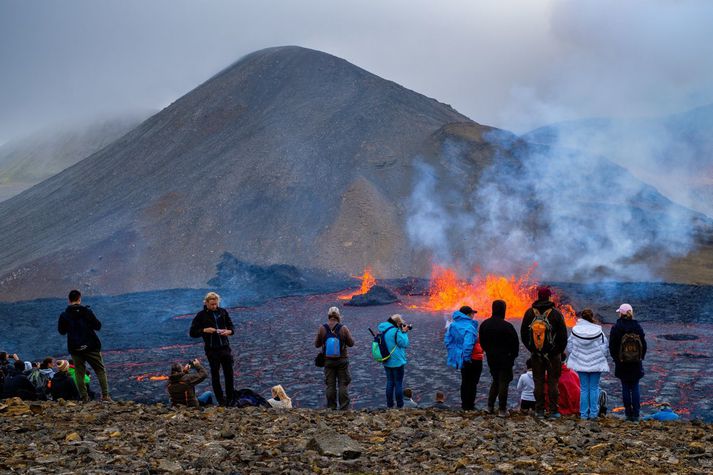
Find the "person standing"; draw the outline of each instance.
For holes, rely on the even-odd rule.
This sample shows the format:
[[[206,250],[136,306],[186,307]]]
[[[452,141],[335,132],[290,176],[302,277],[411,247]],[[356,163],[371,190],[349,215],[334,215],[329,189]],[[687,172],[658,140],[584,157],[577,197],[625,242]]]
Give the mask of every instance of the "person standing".
[[[601,326],[596,323],[593,311],[587,308],[581,311],[581,315],[576,324],[572,329],[569,337],[566,353],[568,354],[567,365],[571,370],[576,371],[579,377],[581,394],[579,411],[580,419],[596,419],[599,415],[599,396],[600,390],[599,386],[601,374],[610,370],[607,360],[608,341],[602,330]]]
[[[203,338],[205,352],[210,367],[213,392],[219,404],[225,406],[231,404],[234,394],[233,379],[233,359],[229,341],[229,337],[235,333],[232,321],[227,311],[219,306],[220,296],[214,292],[208,292],[204,298],[204,309],[197,313],[192,322],[189,333],[192,338]],[[220,377],[221,367],[223,371],[225,383],[225,396],[221,386]]]
[[[640,416],[640,398],[639,381],[644,376],[643,363],[647,349],[647,345],[644,332],[640,325],[633,317],[633,309],[630,304],[624,303],[618,309],[619,318],[610,332],[609,351],[615,363],[615,376],[621,380],[626,419],[630,421],[638,421]]]
[[[495,413],[495,402],[498,398],[498,417],[508,417],[507,409],[508,387],[513,378],[513,366],[519,352],[519,341],[517,333],[513,325],[506,321],[506,302],[502,300],[495,300],[492,304],[492,316],[484,321],[480,326],[479,339],[485,353],[492,378],[488,399],[488,409],[490,413]]]
[[[567,330],[563,316],[551,300],[551,290],[544,286],[538,288],[538,298],[524,314],[520,331],[521,340],[531,354],[533,377],[535,384],[536,416],[543,419],[545,415],[545,397],[544,390],[546,377],[549,390],[549,417],[555,419],[559,418],[558,401],[559,394],[558,386],[561,369],[561,355],[565,351],[567,343]]]
[[[474,346],[478,340],[478,324],[475,318],[477,312],[469,306],[462,306],[459,310],[453,313],[451,322],[446,329],[444,337],[444,343],[447,349],[447,364],[452,367],[461,371],[461,383],[460,390],[462,410],[473,410],[475,406],[476,385],[480,377],[478,366],[482,372],[482,359],[479,366],[473,363],[472,359]]]
[[[397,409],[404,407],[403,388],[403,383],[405,368],[407,362],[406,353],[406,349],[409,344],[408,332],[411,327],[405,323],[401,315],[395,314],[390,317],[387,321],[379,324],[378,329],[384,336],[384,340],[390,355],[383,363],[387,378],[386,387],[387,408],[393,408],[395,399]]]
[[[101,342],[96,334],[101,328],[101,323],[89,307],[81,305],[81,292],[77,290],[71,290],[68,295],[69,305],[60,316],[58,322],[58,330],[61,335],[67,335],[67,346],[75,366],[76,383],[82,401],[86,402],[90,400],[85,381],[86,363],[90,365],[96,375],[100,385],[102,394],[102,402],[112,402],[109,392],[107,376],[101,352]]]
[[[327,408],[337,410],[337,396],[339,401],[339,409],[344,410],[350,409],[350,399],[348,391],[348,386],[351,381],[347,347],[354,347],[354,340],[348,328],[341,323],[341,316],[338,307],[331,307],[328,312],[328,322],[319,327],[314,344],[316,348],[322,348],[322,352],[326,354],[326,347],[329,339],[334,338],[338,339],[338,350],[335,355],[325,357],[324,374],[326,388]]]

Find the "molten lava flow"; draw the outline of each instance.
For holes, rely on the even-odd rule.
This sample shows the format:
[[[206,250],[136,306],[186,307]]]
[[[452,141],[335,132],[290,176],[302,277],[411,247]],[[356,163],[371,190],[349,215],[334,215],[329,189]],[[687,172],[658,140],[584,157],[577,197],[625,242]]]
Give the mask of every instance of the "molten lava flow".
[[[169,377],[165,375],[159,375],[143,374],[145,375],[140,375],[135,378],[137,382],[138,381],[141,382],[149,380],[150,381],[164,381],[169,379]]]
[[[537,284],[530,281],[530,275],[534,267],[521,277],[506,277],[488,274],[484,277],[477,275],[470,281],[460,279],[453,269],[434,266],[433,268],[428,302],[421,308],[431,311],[453,311],[464,305],[468,305],[475,309],[482,316],[488,316],[491,312],[491,305],[493,300],[504,300],[507,304],[507,312],[509,316],[520,318],[529,309],[537,294]],[[557,294],[553,293],[552,298],[555,304],[564,316],[568,327],[574,326],[576,320],[575,312],[571,305],[561,305]]]
[[[376,284],[376,280],[372,274],[370,268],[366,268],[362,276],[351,276],[362,281],[361,283],[359,291],[339,296],[339,299],[344,300],[350,300],[353,296],[365,294]]]

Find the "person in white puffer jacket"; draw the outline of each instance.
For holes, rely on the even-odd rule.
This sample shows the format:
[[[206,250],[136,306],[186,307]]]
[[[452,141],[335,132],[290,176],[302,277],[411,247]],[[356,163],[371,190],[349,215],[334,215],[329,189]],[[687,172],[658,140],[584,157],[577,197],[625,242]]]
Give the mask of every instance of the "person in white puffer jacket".
[[[609,372],[609,366],[607,361],[608,343],[601,326],[595,323],[593,311],[589,309],[584,309],[570,333],[566,351],[568,355],[567,366],[578,373],[581,385],[580,414],[580,419],[596,419],[599,414],[599,383],[602,372]]]

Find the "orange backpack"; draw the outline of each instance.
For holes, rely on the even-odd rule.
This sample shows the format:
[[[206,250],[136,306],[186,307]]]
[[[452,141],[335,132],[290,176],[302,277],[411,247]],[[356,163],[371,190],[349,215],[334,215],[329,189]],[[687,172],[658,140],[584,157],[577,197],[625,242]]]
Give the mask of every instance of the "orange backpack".
[[[532,308],[534,315],[533,320],[529,327],[530,333],[531,345],[538,352],[542,352],[547,344],[552,347],[554,343],[554,338],[550,322],[549,322],[548,317],[552,310],[552,308],[548,309],[544,313],[540,313],[537,309]]]

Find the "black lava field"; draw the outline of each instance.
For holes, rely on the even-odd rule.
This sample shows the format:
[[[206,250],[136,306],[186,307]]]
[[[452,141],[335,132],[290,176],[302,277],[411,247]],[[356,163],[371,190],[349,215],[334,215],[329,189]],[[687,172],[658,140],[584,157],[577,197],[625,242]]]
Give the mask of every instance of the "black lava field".
[[[436,390],[446,391],[451,406],[457,406],[460,374],[445,365],[445,351],[442,342],[445,321],[449,312],[430,312],[419,309],[427,298],[422,296],[400,296],[401,302],[383,306],[344,307],[338,293],[272,298],[257,302],[237,293],[227,294],[224,305],[228,307],[237,331],[231,341],[235,362],[236,387],[253,389],[267,396],[272,385],[282,384],[298,407],[317,408],[324,403],[323,375],[312,363],[317,350],[313,345],[314,336],[329,307],[336,304],[342,308],[345,323],[352,331],[357,345],[349,351],[352,376],[351,394],[355,408],[384,407],[385,376],[381,366],[370,359],[371,336],[368,332],[393,313],[401,313],[413,327],[404,384],[414,389],[416,400],[430,405]],[[648,413],[652,403],[668,400],[686,418],[713,419],[713,287],[664,284],[612,284],[593,286],[556,283],[563,300],[578,309],[591,306],[603,321],[607,335],[616,316],[615,310],[620,302],[630,302],[646,332],[649,350],[644,366],[646,375],[641,382],[643,414]],[[204,290],[171,290],[110,297],[86,296],[84,302],[92,307],[104,325],[100,333],[113,398],[147,402],[166,401],[165,377],[172,362],[199,358],[205,361],[201,340],[189,338],[188,331],[192,317],[201,305]],[[66,357],[65,339],[56,332],[57,317],[66,304],[60,298],[0,304],[3,331],[0,337],[0,349],[34,360],[45,356]],[[602,386],[610,395],[610,409],[621,405],[619,382],[611,373],[602,378]],[[490,379],[486,365],[479,385],[476,405],[483,408]],[[515,367],[516,376],[524,371],[526,351],[523,346]],[[519,397],[512,382],[510,394],[511,406],[516,406]],[[519,315],[507,317],[519,330]],[[207,380],[199,389],[209,389]]]

